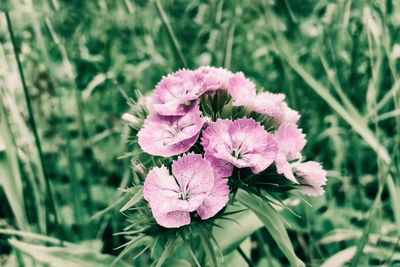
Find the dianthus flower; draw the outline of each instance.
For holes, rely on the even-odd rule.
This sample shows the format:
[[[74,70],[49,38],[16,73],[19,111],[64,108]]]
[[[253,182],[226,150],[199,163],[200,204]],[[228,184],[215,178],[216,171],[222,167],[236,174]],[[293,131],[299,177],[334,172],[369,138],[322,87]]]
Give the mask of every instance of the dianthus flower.
[[[267,133],[261,125],[252,119],[244,118],[233,121],[219,119],[213,123],[204,131],[201,143],[205,151],[205,158],[209,160],[218,175],[224,177],[232,176],[233,166],[240,168],[250,167],[253,173],[258,173],[264,170],[275,160],[278,150],[277,144],[272,134]]]
[[[156,112],[162,115],[173,116],[183,115],[190,111],[193,107],[197,106],[200,96],[205,92],[205,88],[203,80],[203,75],[200,73],[184,69],[164,77],[157,85],[154,92],[153,108]]]
[[[201,113],[198,109],[194,109],[183,116],[164,116],[157,114],[152,114],[147,117],[141,129],[138,133],[138,142],[143,151],[149,154],[166,157],[180,154],[186,152],[196,141],[200,133],[203,124],[203,120],[201,117]]]
[[[229,190],[222,179],[215,180],[211,163],[198,154],[191,153],[180,157],[172,163],[172,175],[170,175],[168,170],[165,166],[153,168],[148,174],[144,184],[144,198],[148,202],[157,223],[165,227],[174,228],[189,224],[191,220],[190,216],[190,212],[197,211],[202,219],[206,219],[213,216],[227,204]]]

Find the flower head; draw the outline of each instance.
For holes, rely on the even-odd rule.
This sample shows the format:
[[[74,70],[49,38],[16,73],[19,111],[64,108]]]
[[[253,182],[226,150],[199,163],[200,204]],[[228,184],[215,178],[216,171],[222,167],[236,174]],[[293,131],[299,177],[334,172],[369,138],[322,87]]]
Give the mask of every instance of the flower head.
[[[144,122],[143,126],[137,135],[138,137],[138,142],[143,151],[149,154],[166,157],[180,154],[186,152],[196,141],[200,133],[203,123],[199,109],[195,109],[183,116],[164,116],[157,114],[152,114],[148,116]]]
[[[148,201],[155,219],[162,226],[171,228],[175,227],[179,227],[190,223],[190,213],[197,210],[203,220],[216,214],[222,207],[226,205],[227,200],[221,200],[227,189],[218,183],[215,185],[213,170],[209,161],[208,161],[198,154],[191,153],[178,158],[178,160],[172,163],[172,175],[170,175],[167,168],[163,166],[153,168],[149,173],[144,184],[144,199]]]
[[[184,69],[164,77],[157,85],[154,92],[153,108],[156,112],[162,115],[171,116],[183,115],[190,111],[198,102],[199,98],[205,91],[203,80],[203,75],[200,73]]]
[[[298,179],[300,183],[300,191],[304,194],[311,196],[316,196],[324,194],[325,190],[321,187],[326,184],[326,171],[322,167],[320,163],[312,161],[307,162],[294,164],[294,168],[296,169],[296,174],[299,178]]]
[[[203,132],[202,143],[205,150],[205,156],[216,170],[217,175],[224,177],[232,176],[233,166],[240,168],[250,167],[254,173],[258,173],[264,170],[275,160],[278,150],[277,144],[272,134],[267,133],[261,125],[252,119],[245,118],[232,121],[219,119]]]

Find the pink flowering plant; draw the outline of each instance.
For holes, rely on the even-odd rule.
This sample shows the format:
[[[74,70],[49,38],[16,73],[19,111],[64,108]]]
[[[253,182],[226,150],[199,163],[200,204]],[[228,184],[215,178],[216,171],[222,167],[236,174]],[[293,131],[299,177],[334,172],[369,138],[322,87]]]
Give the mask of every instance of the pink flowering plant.
[[[133,131],[133,151],[127,155],[132,157],[132,166],[136,179],[134,187],[125,190],[127,202],[121,210],[128,218],[129,224],[123,233],[131,239],[125,246],[126,250],[141,247],[151,250],[151,256],[161,266],[176,247],[182,246],[193,264],[217,266],[221,261],[219,255],[225,253],[225,248],[219,248],[218,240],[213,234],[216,227],[224,228],[233,215],[239,216],[244,212],[252,212],[261,220],[291,264],[299,266],[303,265],[294,252],[282,221],[274,207],[282,205],[284,200],[297,192],[310,196],[323,195],[327,176],[320,163],[308,161],[302,151],[306,144],[305,135],[297,124],[301,116],[285,103],[285,95],[268,92],[257,92],[255,84],[241,72],[233,73],[225,69],[206,66],[193,70],[184,69],[163,77],[149,96],[138,96],[137,101],[132,103],[130,112],[121,116]],[[215,253],[220,249],[224,253]]]

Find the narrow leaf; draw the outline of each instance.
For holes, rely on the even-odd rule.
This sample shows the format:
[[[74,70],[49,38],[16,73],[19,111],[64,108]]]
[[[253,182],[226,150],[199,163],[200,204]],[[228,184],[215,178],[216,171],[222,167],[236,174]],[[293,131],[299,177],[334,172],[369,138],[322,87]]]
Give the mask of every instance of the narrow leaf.
[[[268,231],[274,239],[278,246],[289,261],[292,266],[305,266],[303,262],[297,257],[295,253],[289,237],[287,233],[282,220],[277,212],[271,206],[268,202],[263,201],[260,197],[250,194],[247,192],[239,189],[237,193],[237,199],[244,205],[253,211],[257,216],[261,220]]]
[[[122,212],[128,209],[133,206],[142,199],[143,195],[143,188],[141,185],[140,187],[136,187],[138,188],[136,193],[133,196],[120,210],[120,212]]]

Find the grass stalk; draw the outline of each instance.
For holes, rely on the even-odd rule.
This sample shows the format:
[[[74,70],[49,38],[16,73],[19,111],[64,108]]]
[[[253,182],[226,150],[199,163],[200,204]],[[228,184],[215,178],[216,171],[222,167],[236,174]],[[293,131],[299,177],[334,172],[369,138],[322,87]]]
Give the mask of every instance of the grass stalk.
[[[47,195],[47,200],[54,217],[54,223],[58,230],[60,230],[60,226],[56,208],[55,199],[52,190],[49,177],[45,166],[41,143],[39,137],[35,119],[26,82],[21,62],[20,63],[19,55],[17,50],[15,38],[10,17],[9,13],[5,11],[5,16],[6,18],[8,31],[10,36],[13,49],[23,89],[26,104],[29,116],[29,120],[32,130],[39,158],[41,171],[43,172],[45,179]]]
[[[224,67],[228,69],[230,69],[231,62],[232,56],[232,50],[234,38],[235,25],[233,23],[229,31],[228,36],[226,43],[226,50],[224,63]]]
[[[183,54],[180,44],[177,39],[173,29],[172,28],[170,22],[166,13],[165,12],[160,0],[155,0],[155,3],[158,11],[160,15],[162,21],[167,30],[171,40],[180,60],[183,67],[187,68],[187,62]]]

